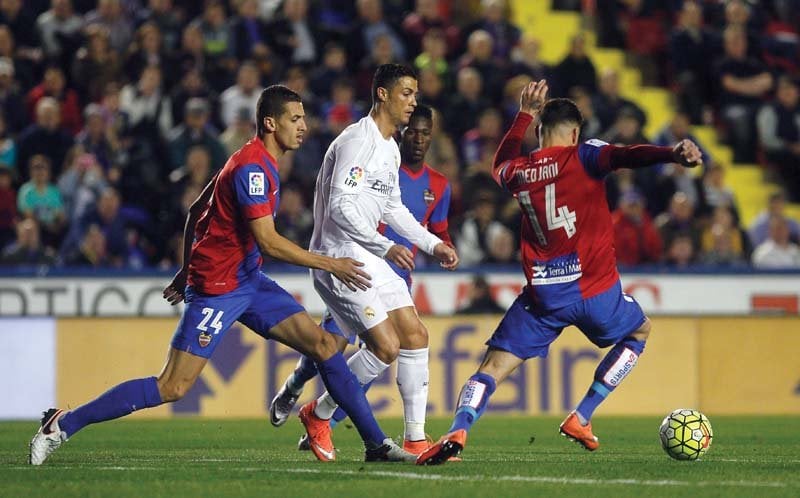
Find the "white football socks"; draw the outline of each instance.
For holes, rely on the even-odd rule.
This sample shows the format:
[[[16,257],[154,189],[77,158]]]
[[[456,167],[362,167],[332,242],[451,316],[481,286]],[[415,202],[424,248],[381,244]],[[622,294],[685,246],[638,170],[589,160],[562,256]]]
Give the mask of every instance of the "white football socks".
[[[348,360],[347,364],[362,386],[367,384],[373,380],[383,372],[389,365],[383,362],[369,350],[364,347],[357,352]],[[318,417],[326,420],[332,417],[338,406],[327,391],[319,397],[314,413]]]
[[[425,423],[429,386],[429,348],[423,348],[414,350],[400,349],[398,359],[397,380],[398,388],[402,398],[404,406],[405,439],[411,441],[425,440]]]

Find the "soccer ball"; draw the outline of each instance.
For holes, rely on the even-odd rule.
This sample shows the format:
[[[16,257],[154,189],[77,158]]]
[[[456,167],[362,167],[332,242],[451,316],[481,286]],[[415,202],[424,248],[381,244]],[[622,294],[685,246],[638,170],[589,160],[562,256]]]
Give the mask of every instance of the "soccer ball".
[[[691,409],[677,409],[670,413],[662,422],[659,431],[660,438],[664,451],[671,457],[678,460],[696,460],[706,453],[711,444],[713,436],[712,428],[707,417],[699,411]]]

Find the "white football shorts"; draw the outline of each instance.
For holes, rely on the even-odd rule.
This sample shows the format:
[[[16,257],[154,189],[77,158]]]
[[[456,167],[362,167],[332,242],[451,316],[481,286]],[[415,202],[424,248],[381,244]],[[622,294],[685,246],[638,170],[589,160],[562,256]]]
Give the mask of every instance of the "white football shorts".
[[[349,257],[365,264],[361,269],[371,276],[371,287],[365,291],[361,290],[352,291],[342,282],[330,273],[320,270],[311,270],[315,288],[344,334],[349,338],[361,334],[387,319],[389,311],[414,305],[406,282],[394,272],[385,260],[371,253],[356,243],[347,243],[338,248],[325,251],[325,255],[332,257]]]

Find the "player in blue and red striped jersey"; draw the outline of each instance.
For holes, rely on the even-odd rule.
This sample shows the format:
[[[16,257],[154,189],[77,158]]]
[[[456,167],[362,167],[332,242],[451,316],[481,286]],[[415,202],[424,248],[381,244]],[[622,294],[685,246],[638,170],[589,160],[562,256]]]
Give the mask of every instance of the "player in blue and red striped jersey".
[[[547,83],[543,80],[529,85],[522,91],[520,111],[497,151],[493,166],[494,176],[499,185],[514,196],[522,209],[521,257],[528,284],[510,308],[487,343],[488,350],[478,370],[462,387],[454,420],[449,432],[416,460],[421,465],[442,463],[463,449],[468,431],[484,411],[495,387],[529,357],[546,357],[550,345],[568,325],[576,325],[596,346],[612,348],[598,366],[587,394],[560,426],[560,432],[590,451],[600,447],[590,424],[592,413],[629,373],[642,353],[651,327],[650,322],[634,299],[622,292],[616,265],[611,218],[606,199],[604,177],[617,168],[637,168],[662,163],[677,162],[689,167],[701,163],[701,153],[694,143],[685,139],[673,148],[648,145],[619,147],[596,140],[578,144],[582,116],[575,103],[567,99],[546,100]],[[526,156],[518,156],[523,137],[530,123],[538,117],[540,121],[538,132],[542,148]]]
[[[365,442],[367,461],[412,461],[414,457],[400,448],[382,432],[372,414],[360,385],[331,338],[310,317],[291,295],[260,271],[263,252],[274,259],[329,272],[354,291],[370,287],[369,276],[359,268],[363,264],[350,258],[333,258],[308,252],[276,233],[273,218],[278,208],[280,190],[277,158],[301,145],[306,128],[303,107],[299,94],[283,86],[275,85],[263,90],[257,105],[257,136],[232,155],[190,208],[184,231],[184,264],[164,292],[164,297],[173,305],[185,300],[183,315],[173,337],[166,364],[158,377],[149,377],[127,381],[112,388],[92,401],[67,412],[53,408],[45,412],[40,429],[30,443],[30,464],[39,465],[65,441],[87,425],[122,417],[134,411],[178,400],[190,389],[228,329],[238,321],[266,339],[275,339],[313,358],[329,391],[348,413]]]
[[[448,228],[448,215],[450,200],[450,187],[446,177],[425,163],[424,158],[431,144],[433,123],[432,109],[420,104],[415,109],[402,133],[400,146],[401,160],[399,175],[402,202],[420,223],[446,243],[451,244]],[[272,425],[279,426],[285,423],[306,383],[316,375],[316,368],[313,362],[304,356],[300,361],[270,405],[270,417]],[[425,333],[412,334],[401,330],[400,339],[400,360],[406,351],[416,351],[428,348],[427,330],[421,329]],[[342,351],[349,343],[330,314],[326,312],[321,327],[335,335]],[[416,255],[417,247],[387,226],[381,225],[378,230],[391,240],[408,248]],[[407,430],[403,446],[406,451],[418,454],[427,448],[427,441],[410,438]],[[411,286],[411,272],[388,262],[393,270]],[[332,417],[331,427],[345,418],[346,414],[339,408]],[[407,423],[421,416],[411,412],[410,407],[404,406]],[[304,435],[299,449],[308,449]],[[401,368],[405,368],[405,363],[398,362],[398,375]],[[424,408],[427,403],[419,403]]]

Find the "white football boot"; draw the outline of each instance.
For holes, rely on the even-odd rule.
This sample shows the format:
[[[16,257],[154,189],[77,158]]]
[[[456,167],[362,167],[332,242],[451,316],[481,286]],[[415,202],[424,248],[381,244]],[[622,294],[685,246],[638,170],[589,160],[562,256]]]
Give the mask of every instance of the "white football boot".
[[[38,466],[42,464],[63,442],[67,440],[67,435],[59,429],[58,420],[66,413],[60,409],[52,408],[43,413],[40,428],[31,441],[29,447],[30,451],[29,456],[29,464]]]

